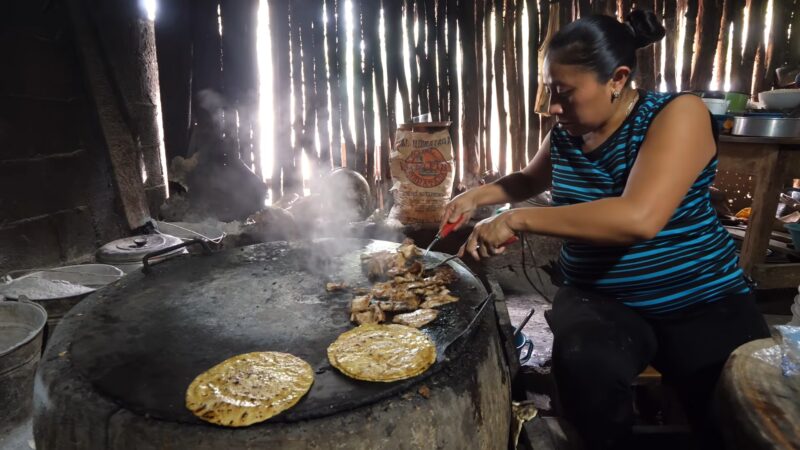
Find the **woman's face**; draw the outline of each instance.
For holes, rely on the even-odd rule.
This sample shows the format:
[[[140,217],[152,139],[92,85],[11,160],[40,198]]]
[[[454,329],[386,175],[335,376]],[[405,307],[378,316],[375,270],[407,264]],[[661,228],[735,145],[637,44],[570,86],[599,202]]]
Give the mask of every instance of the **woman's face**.
[[[544,82],[550,93],[549,113],[556,118],[560,126],[570,134],[575,136],[582,135],[598,129],[611,118],[616,104],[611,102],[612,94],[615,90],[620,90],[624,83],[620,84],[615,80],[617,73],[612,79],[605,83],[599,82],[596,74],[579,66],[551,63],[545,60]]]

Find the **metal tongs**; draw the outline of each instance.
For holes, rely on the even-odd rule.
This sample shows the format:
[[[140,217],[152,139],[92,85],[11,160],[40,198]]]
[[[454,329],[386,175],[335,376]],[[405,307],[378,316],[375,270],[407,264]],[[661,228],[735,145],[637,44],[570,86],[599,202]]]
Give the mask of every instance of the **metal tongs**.
[[[448,235],[460,224],[464,221],[464,217],[462,214],[456,222],[447,222],[437,233],[434,238],[431,242],[427,247],[423,256],[427,255],[431,248],[440,240]],[[507,246],[512,244],[518,241],[518,236],[512,236],[500,246]]]

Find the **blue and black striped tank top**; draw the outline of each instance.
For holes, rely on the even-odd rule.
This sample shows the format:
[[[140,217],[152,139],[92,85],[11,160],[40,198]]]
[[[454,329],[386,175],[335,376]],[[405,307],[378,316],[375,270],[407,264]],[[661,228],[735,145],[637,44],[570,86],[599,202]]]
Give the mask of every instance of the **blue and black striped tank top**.
[[[718,220],[710,200],[709,186],[713,183],[717,167],[716,155],[701,173],[666,225],[654,238],[628,246],[602,246],[570,241],[564,244],[559,259],[566,284],[596,291],[614,298],[646,313],[660,313],[675,310],[703,302],[711,302],[733,294],[749,293],[750,289],[740,269],[733,240]],[[640,91],[640,99],[634,110],[617,131],[595,150],[586,154],[581,149],[583,139],[570,135],[557,127],[551,131],[551,154],[553,174],[552,198],[555,205],[568,205],[621,195],[647,131],[655,116],[675,95]]]

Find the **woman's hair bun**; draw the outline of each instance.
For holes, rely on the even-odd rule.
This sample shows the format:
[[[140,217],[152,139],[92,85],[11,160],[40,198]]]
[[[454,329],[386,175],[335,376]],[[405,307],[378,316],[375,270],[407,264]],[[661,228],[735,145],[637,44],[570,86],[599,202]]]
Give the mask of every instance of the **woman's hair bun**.
[[[657,15],[653,12],[648,10],[637,10],[632,11],[625,19],[625,24],[629,29],[633,36],[636,48],[643,48],[662,39],[665,35],[665,29]]]

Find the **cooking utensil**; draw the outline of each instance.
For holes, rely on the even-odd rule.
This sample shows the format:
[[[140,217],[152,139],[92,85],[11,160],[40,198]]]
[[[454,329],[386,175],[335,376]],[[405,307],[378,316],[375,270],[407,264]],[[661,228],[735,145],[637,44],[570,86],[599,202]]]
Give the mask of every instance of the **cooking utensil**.
[[[457,221],[452,223],[448,222],[438,231],[434,238],[431,242],[427,247],[425,251],[423,256],[427,256],[428,253],[433,246],[441,239],[445,237],[451,233],[457,225],[459,225],[463,221],[464,217],[462,214]]]
[[[424,266],[424,271],[428,271],[433,270],[459,257],[457,256],[459,255],[453,255],[431,266],[425,267]]]
[[[800,137],[800,118],[773,117],[765,116],[748,116],[740,117],[738,116],[734,118],[733,135],[744,136],[773,137]]]
[[[106,244],[99,249],[96,254],[98,262],[100,262],[112,265],[120,269],[127,274],[141,267],[142,265],[142,258],[149,253],[176,245],[183,242],[180,238],[165,234],[164,233],[155,234],[141,235],[119,239]],[[188,253],[185,249],[179,248],[173,252],[161,255],[164,260],[178,255]]]
[[[423,256],[427,255],[431,248],[440,240],[448,235],[453,231],[456,226],[463,222],[465,216],[461,215],[457,221],[452,223],[448,222],[442,227],[428,246],[425,251]],[[502,247],[510,245],[518,241],[518,236],[513,236],[506,241],[500,246]]]
[[[175,245],[152,252],[145,255],[142,260],[142,272],[146,273],[150,273],[154,264],[151,260],[163,255],[169,254],[176,251],[192,245],[199,244],[202,246],[206,254],[211,254],[213,250],[206,239],[192,239]],[[160,260],[156,260],[155,263],[161,262],[165,261],[162,259]]]
[[[468,336],[482,317],[487,304],[493,299],[495,293],[489,293],[486,298],[473,308],[477,312],[469,324],[458,334],[452,338],[452,339],[437,347],[437,364],[447,360],[446,352],[449,347],[464,336]]]
[[[525,326],[535,313],[535,308],[531,308],[531,309],[522,322],[515,328],[513,332],[513,336],[517,336],[520,332]]]

